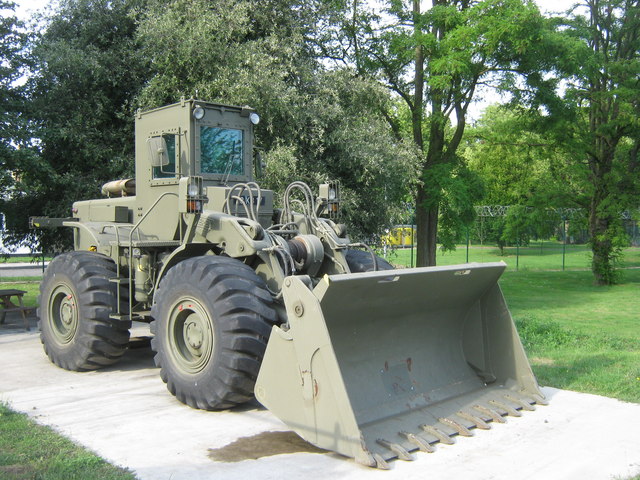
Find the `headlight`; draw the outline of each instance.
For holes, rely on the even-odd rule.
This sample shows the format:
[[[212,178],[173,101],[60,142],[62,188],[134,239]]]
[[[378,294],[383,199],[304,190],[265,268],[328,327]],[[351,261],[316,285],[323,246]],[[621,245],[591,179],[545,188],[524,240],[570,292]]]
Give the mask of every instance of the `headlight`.
[[[197,120],[201,120],[204,116],[205,115],[205,111],[203,107],[197,104],[194,108],[192,113],[194,118]]]
[[[178,211],[181,213],[200,213],[202,210],[207,198],[204,194],[205,190],[202,177],[196,176],[184,176],[179,179],[178,190]]]
[[[260,118],[258,114],[254,112],[250,114],[249,117],[250,120],[253,125],[258,125],[260,121]]]
[[[192,183],[188,185],[187,192],[188,196],[193,197],[195,197],[199,195],[199,189],[197,184],[193,183]]]
[[[335,189],[336,188],[330,188],[328,194],[328,200],[330,200],[331,201],[336,199],[337,193]]]

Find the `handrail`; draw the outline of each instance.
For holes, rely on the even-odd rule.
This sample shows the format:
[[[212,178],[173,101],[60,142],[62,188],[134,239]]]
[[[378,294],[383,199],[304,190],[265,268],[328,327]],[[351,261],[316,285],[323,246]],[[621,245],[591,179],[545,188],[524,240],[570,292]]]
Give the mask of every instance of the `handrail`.
[[[133,256],[133,242],[132,238],[134,232],[154,209],[163,197],[170,195],[177,197],[179,197],[177,193],[173,192],[164,192],[158,197],[147,211],[138,221],[129,232],[129,255],[128,259],[129,271],[129,319],[132,319],[133,315],[133,305],[134,299],[133,282],[133,274],[132,276],[133,268],[132,262]],[[118,312],[120,309],[120,305],[118,301]],[[119,291],[118,293],[118,299],[119,297]]]

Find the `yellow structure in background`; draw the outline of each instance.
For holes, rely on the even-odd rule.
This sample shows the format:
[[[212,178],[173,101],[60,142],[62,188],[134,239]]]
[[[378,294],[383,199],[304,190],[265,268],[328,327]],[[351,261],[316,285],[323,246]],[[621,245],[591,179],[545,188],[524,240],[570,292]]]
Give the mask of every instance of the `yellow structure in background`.
[[[383,245],[384,244],[388,246],[405,247],[411,247],[414,242],[416,232],[414,227],[407,225],[400,225],[391,229],[386,235],[382,236]]]

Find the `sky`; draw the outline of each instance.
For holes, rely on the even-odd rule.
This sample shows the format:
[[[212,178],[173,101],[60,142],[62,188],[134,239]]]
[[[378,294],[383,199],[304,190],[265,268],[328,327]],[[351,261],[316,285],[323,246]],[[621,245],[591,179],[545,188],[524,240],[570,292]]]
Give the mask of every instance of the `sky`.
[[[41,10],[50,3],[51,0],[14,0],[18,7],[15,11],[19,18],[27,19],[31,13]],[[543,12],[555,12],[567,10],[573,4],[577,1],[575,0],[537,0],[536,2]],[[424,4],[430,4],[430,1],[425,1]],[[370,0],[373,4],[376,0]]]
[[[17,7],[15,12],[17,17],[24,20],[28,19],[34,12],[41,10],[50,3],[50,0],[12,0],[16,3]]]
[[[41,11],[46,7],[52,3],[57,3],[57,0],[12,0],[17,4],[16,15],[23,20],[27,20],[36,12]],[[469,110],[468,119],[472,121],[478,119],[481,115],[483,110],[488,104],[497,103],[501,101],[500,97],[491,90],[477,92],[483,97],[483,100],[478,101],[471,105]],[[543,13],[556,13],[568,10],[578,0],[535,0]],[[431,4],[431,0],[423,0],[424,9],[429,8]],[[380,0],[368,0],[371,6],[380,2]]]

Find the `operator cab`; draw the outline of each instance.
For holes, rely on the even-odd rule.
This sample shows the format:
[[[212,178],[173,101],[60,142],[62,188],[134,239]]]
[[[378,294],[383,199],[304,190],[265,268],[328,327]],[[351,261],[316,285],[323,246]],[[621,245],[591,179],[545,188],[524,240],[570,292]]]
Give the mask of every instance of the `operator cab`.
[[[273,193],[268,191],[255,192],[258,187],[254,184],[241,192],[236,188],[253,181],[253,157],[254,127],[259,121],[259,116],[252,108],[219,104],[193,99],[183,100],[178,103],[139,113],[136,119],[136,177],[138,204],[137,218],[141,218],[148,209],[153,208],[159,197],[182,191],[177,185],[186,184],[185,192],[191,187],[198,193],[193,197],[200,209],[221,212],[239,216],[246,216],[246,210],[237,199],[227,203],[228,194],[236,186],[234,196],[244,198],[258,207],[260,222],[265,227],[270,225],[273,212]],[[184,199],[179,199],[178,210],[183,211]],[[160,201],[166,203],[172,199],[167,198]]]
[[[206,186],[213,185],[224,185],[253,180],[252,167],[253,126],[259,122],[259,117],[255,111],[248,107],[237,107],[196,100],[189,100],[142,113],[138,117],[139,126],[145,130],[146,144],[151,167],[151,185],[165,185],[183,176],[192,175],[201,176]],[[164,110],[173,111],[171,118],[167,118],[162,114]],[[189,118],[185,118],[185,113],[189,113]]]

